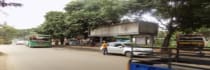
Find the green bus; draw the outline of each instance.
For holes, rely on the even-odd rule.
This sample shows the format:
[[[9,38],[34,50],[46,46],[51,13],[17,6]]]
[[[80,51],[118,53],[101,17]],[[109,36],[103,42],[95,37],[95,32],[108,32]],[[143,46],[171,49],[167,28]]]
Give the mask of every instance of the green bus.
[[[51,36],[49,35],[33,35],[29,37],[28,41],[27,46],[31,48],[40,47],[52,47],[51,44]]]

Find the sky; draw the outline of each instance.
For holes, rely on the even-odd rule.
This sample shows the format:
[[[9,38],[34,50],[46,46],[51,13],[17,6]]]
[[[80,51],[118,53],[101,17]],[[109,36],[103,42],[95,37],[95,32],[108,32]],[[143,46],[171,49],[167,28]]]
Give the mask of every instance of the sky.
[[[64,11],[64,6],[65,8],[66,4],[70,2],[72,0],[6,0],[6,2],[14,2],[21,3],[24,5],[21,7],[6,7],[4,8],[0,7],[0,24],[2,24],[6,22],[9,25],[14,27],[18,29],[24,29],[33,28],[38,26],[42,24],[44,21],[45,20],[44,17],[45,14],[50,11]]]

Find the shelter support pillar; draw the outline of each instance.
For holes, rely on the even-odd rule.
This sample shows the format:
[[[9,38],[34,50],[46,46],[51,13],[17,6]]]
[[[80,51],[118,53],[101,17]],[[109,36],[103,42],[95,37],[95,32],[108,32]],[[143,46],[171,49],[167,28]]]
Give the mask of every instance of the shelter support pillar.
[[[103,39],[103,37],[100,37],[100,43],[102,43]]]

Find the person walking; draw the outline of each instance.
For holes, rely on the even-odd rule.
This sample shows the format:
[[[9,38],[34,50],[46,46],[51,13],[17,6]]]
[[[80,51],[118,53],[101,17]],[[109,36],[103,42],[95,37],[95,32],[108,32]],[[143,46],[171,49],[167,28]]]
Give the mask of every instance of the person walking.
[[[103,55],[107,55],[108,51],[107,53],[108,49],[107,51],[107,45],[106,41],[103,41],[102,45],[101,48],[102,46]]]

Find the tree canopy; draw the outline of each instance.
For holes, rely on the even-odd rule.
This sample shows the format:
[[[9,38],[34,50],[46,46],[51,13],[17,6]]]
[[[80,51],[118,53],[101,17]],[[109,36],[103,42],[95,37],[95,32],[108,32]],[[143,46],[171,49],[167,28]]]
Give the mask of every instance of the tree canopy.
[[[11,41],[15,36],[16,38],[17,33],[17,29],[14,28],[8,25],[4,24],[5,25],[1,25],[0,28],[1,26],[0,31],[0,44],[7,44],[11,43]]]
[[[54,37],[58,37],[63,36],[66,28],[67,27],[65,23],[64,22],[65,17],[65,13],[56,11],[52,11],[48,12],[45,16],[45,21],[39,28],[38,32],[40,33],[52,35]]]
[[[93,29],[101,25],[110,25],[120,23],[122,17],[129,12],[131,12],[132,11],[128,9],[132,7],[134,7],[131,9],[137,8],[137,6],[136,5],[132,6],[127,6],[129,5],[133,5],[133,0],[132,2],[125,0],[76,0],[68,3],[65,8],[64,8],[66,12],[62,14],[65,14],[65,16],[61,18],[56,18],[54,18],[59,16],[57,15],[52,15],[56,13],[54,11],[49,12],[46,14],[45,19],[46,19],[43,25],[41,25],[40,29],[39,27],[40,31],[57,36],[63,34],[66,36],[74,37],[78,35],[83,35],[87,37],[89,30]],[[59,22],[54,22],[54,20],[58,21],[58,19],[60,19]],[[63,27],[63,25],[66,26],[68,27]],[[60,32],[58,31],[62,30],[62,32]],[[50,17],[46,17],[46,16],[48,16]],[[61,25],[58,25],[59,24]],[[60,28],[57,28],[58,27]]]
[[[166,25],[168,32],[167,36],[165,38],[163,45],[163,47],[167,47],[169,45],[169,41],[172,35],[175,31],[180,31],[186,33],[190,33],[194,32],[198,29],[202,28],[203,27],[208,27],[210,26],[208,22],[210,21],[210,16],[208,16],[206,15],[210,13],[209,7],[210,5],[210,1],[206,0],[160,0],[156,1],[153,2],[155,2],[153,6],[156,11],[154,12],[154,16],[155,16],[159,19],[168,19],[169,21]]]

